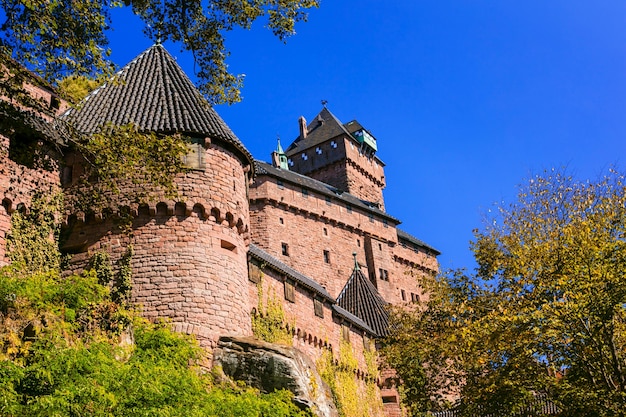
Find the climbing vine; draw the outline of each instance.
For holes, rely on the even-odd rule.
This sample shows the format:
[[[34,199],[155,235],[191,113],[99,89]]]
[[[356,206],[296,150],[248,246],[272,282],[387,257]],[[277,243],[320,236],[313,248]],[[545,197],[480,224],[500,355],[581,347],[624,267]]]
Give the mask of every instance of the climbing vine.
[[[47,196],[38,191],[32,198],[29,210],[16,210],[11,217],[11,227],[7,235],[7,253],[11,262],[20,265],[27,273],[44,272],[58,269],[61,262],[61,255],[58,248],[59,226],[57,215],[61,210],[63,198],[61,193],[57,193]]]
[[[124,253],[116,263],[116,271],[114,272],[108,252],[100,251],[93,254],[90,261],[90,269],[94,271],[96,275],[99,285],[111,286],[111,297],[113,301],[121,305],[129,305],[132,289],[132,271],[131,262],[134,251],[132,245],[129,245]]]
[[[342,341],[339,348],[339,359],[335,361],[331,350],[325,350],[316,363],[319,372],[322,378],[330,387],[336,406],[341,417],[355,417],[384,416],[382,405],[375,377],[379,371],[376,362],[377,353],[373,352],[364,352],[367,368],[369,375],[363,382],[357,378],[358,361],[354,355],[350,342]]]
[[[258,297],[258,302],[257,311],[252,316],[252,329],[254,336],[266,342],[292,345],[292,336],[285,326],[285,313],[282,304],[273,291],[269,291],[266,298],[264,300],[263,281],[262,279],[257,283]]]
[[[163,194],[170,199],[177,195],[177,188],[174,179],[176,175],[185,171],[183,158],[189,151],[186,141],[180,134],[160,135],[153,133],[140,132],[134,124],[122,126],[105,126],[101,132],[86,138],[77,135],[73,142],[76,148],[85,160],[83,165],[86,170],[69,194],[68,205],[74,212],[81,211],[85,213],[110,209],[117,211],[119,206],[154,200],[158,194]]]

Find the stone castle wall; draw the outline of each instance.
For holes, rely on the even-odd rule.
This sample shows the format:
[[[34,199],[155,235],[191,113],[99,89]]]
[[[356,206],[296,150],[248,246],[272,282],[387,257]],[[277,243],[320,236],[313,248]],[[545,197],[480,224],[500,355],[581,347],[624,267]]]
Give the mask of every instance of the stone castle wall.
[[[275,178],[267,176],[258,177],[250,190],[250,200],[252,241],[270,254],[298,271],[302,271],[326,288],[333,297],[337,297],[350,275],[354,264],[352,253],[356,253],[364,273],[375,285],[385,300],[392,303],[411,302],[411,294],[421,294],[416,276],[415,268],[424,273],[437,273],[436,257],[423,251],[407,248],[398,243],[397,230],[391,223],[353,207],[349,211],[344,202],[337,200],[327,201],[326,197],[310,191],[304,196],[301,189],[290,183],[279,185]],[[283,244],[287,245],[288,255],[283,254]],[[324,251],[328,251],[328,263],[325,258]],[[404,290],[405,299],[401,298]]]
[[[313,291],[296,283],[294,294],[294,301],[290,301],[286,298],[285,289],[286,276],[266,266],[262,271],[260,282],[249,281],[248,287],[250,303],[258,313],[261,307],[267,304],[268,297],[281,304],[285,314],[285,322],[292,335],[292,345],[306,354],[315,361],[319,359],[325,349],[330,350],[335,358],[339,358],[339,349],[342,339],[348,341],[359,364],[359,374],[367,374],[367,366],[365,362],[364,352],[365,346],[364,341],[366,336],[363,330],[343,319],[333,312],[330,300],[325,300]],[[320,300],[322,305],[322,317],[315,314],[314,299]],[[262,289],[263,302],[259,304],[259,285]],[[251,268],[260,268],[253,262]],[[255,272],[251,272],[253,277]]]
[[[172,322],[175,330],[196,335],[202,346],[213,348],[220,335],[251,335],[250,310],[247,291],[247,248],[249,237],[249,212],[246,194],[246,169],[234,154],[215,146],[210,146],[205,153],[206,169],[192,171],[176,179],[180,196],[177,202],[171,200],[139,205],[131,205],[132,225],[130,234],[120,231],[112,219],[98,220],[97,216],[72,221],[65,249],[75,252],[72,262],[76,271],[87,267],[91,256],[98,251],[107,251],[114,264],[132,244],[134,252],[132,259],[133,286],[132,301],[141,307],[143,316],[152,319],[165,318]],[[129,195],[128,190],[122,190],[122,195]]]
[[[361,151],[359,145],[351,138],[339,136],[333,139],[325,141],[314,148],[292,156],[293,165],[292,170],[345,191],[361,199],[377,203],[384,209],[384,201],[382,192],[386,184],[384,173],[384,167],[378,159]]]
[[[10,156],[11,139],[0,134],[0,199],[1,203],[0,212],[0,266],[6,265],[8,261],[6,250],[6,237],[9,232],[11,223],[11,214],[16,210],[28,210],[31,204],[31,200],[36,193],[40,193],[44,196],[49,196],[60,191],[60,178],[58,172],[58,155],[42,143],[35,144],[45,150],[46,168],[30,167],[14,161]]]

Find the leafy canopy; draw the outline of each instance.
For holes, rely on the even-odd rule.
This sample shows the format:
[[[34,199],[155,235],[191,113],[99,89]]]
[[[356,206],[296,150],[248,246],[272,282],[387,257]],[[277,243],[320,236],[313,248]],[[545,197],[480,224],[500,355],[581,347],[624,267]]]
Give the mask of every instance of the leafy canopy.
[[[509,415],[524,410],[525,415],[535,415],[539,411],[528,410],[527,405],[546,397],[567,416],[621,416],[626,408],[626,187],[623,174],[612,171],[598,181],[580,182],[558,171],[552,171],[532,179],[519,193],[517,202],[501,208],[483,231],[476,231],[472,246],[478,266],[475,276],[468,276],[462,271],[451,272],[433,281],[429,287],[432,295],[426,309],[396,314],[397,326],[387,348],[389,362],[397,366],[413,361],[416,369],[399,376],[410,382],[406,390],[413,395],[422,388],[421,410],[442,406],[446,387],[462,399],[461,410],[468,414],[479,412]]]
[[[111,9],[118,7],[128,7],[144,21],[144,33],[155,41],[170,40],[180,44],[183,50],[191,52],[195,61],[201,90],[211,101],[232,103],[240,100],[239,90],[243,77],[230,74],[225,61],[229,54],[224,43],[224,34],[238,27],[248,30],[257,19],[265,18],[267,27],[282,41],[295,33],[295,24],[306,19],[306,9],[319,6],[317,0],[125,0],[5,0],[0,5],[4,19],[0,25],[0,51],[4,63],[9,56],[27,66],[50,82],[69,76],[87,75],[93,78],[102,72],[109,73],[114,69],[109,57],[107,31],[111,24]]]

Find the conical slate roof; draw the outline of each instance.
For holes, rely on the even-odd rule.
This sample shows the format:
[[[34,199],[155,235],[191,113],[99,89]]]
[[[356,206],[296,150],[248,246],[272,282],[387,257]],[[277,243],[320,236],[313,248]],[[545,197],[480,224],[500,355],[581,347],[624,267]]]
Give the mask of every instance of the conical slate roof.
[[[355,260],[355,267],[351,276],[342,290],[337,299],[337,304],[341,307],[362,320],[376,333],[376,336],[382,337],[388,335],[389,319],[389,313],[386,307],[387,304],[370,281],[365,277]]]
[[[160,43],[152,46],[124,67],[109,81],[88,95],[76,108],[68,110],[63,116],[78,131],[85,134],[97,133],[105,124],[122,125],[133,123],[143,132],[178,133],[207,136],[213,139],[219,139],[234,145],[252,163],[252,156],[242,143],[203,97],[174,59]]]

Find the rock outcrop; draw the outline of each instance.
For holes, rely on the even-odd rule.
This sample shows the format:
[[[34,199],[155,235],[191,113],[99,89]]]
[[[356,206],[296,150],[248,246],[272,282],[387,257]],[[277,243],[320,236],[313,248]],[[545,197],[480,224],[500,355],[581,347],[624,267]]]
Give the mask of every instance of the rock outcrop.
[[[301,408],[309,408],[317,417],[337,417],[338,413],[332,398],[330,387],[321,379],[313,361],[295,348],[282,346],[261,341],[252,337],[235,337],[221,336],[213,355],[214,366],[220,366],[225,374],[235,380],[242,381],[265,392],[270,392],[281,389],[286,389],[294,393],[294,400]]]

